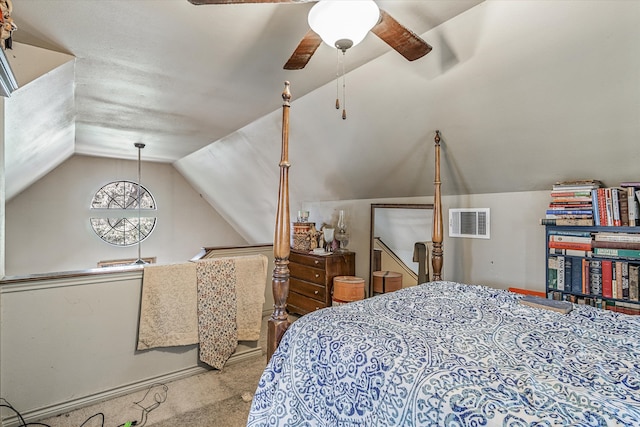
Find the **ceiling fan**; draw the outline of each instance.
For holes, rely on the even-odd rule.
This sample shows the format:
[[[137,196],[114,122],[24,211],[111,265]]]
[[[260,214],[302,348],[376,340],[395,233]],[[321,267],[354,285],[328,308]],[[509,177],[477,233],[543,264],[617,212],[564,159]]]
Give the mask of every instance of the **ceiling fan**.
[[[365,1],[361,0],[353,1],[342,0],[336,1],[324,0],[193,0],[187,0],[194,5],[219,4],[274,3],[307,3],[312,2],[316,3],[309,13],[309,23],[312,29],[308,31],[284,66],[285,70],[298,70],[304,68],[324,39],[327,44],[343,51],[360,42],[368,32],[372,32],[408,60],[413,61],[422,57],[431,51],[432,47],[417,35],[394,19],[391,15],[378,7],[373,0]],[[320,35],[323,31],[319,26],[319,16],[329,9],[337,9],[348,4],[355,6],[362,6],[368,3],[369,11],[356,13],[359,18],[366,14],[373,14],[368,26],[361,34],[361,36],[336,38],[328,37],[324,34]],[[344,17],[345,13],[339,11],[331,19],[330,24],[334,25],[338,18]],[[351,22],[348,26],[352,26]]]

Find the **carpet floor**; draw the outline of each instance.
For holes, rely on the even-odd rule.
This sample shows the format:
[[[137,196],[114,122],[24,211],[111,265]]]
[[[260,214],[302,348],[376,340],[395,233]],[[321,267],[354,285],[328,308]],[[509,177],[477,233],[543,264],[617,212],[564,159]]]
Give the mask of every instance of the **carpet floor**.
[[[124,427],[127,422],[136,422],[135,427],[149,426],[158,427],[180,426],[199,427],[238,427],[245,426],[253,397],[260,377],[266,365],[266,356],[264,355],[227,365],[221,371],[213,370],[164,384],[160,384],[143,390],[40,421],[41,425],[53,427]]]

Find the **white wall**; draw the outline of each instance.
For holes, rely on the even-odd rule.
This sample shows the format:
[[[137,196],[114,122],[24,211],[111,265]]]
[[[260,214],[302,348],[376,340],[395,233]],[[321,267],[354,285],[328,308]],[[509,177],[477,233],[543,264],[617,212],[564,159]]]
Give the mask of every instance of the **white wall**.
[[[470,284],[481,284],[497,288],[519,287],[532,290],[545,291],[545,240],[544,229],[538,222],[543,217],[550,198],[549,191],[530,192],[502,193],[442,197],[444,232],[444,262],[443,279]],[[432,197],[415,197],[411,198],[377,199],[317,202],[304,202],[303,208],[310,211],[310,221],[320,224],[324,222],[336,224],[339,209],[344,209],[351,238],[348,248],[356,253],[356,275],[363,278],[368,284],[369,260],[370,203],[433,203]],[[491,239],[448,238],[448,208],[491,208]]]
[[[4,397],[30,421],[46,418],[110,398],[146,388],[153,383],[165,383],[178,378],[202,372],[209,368],[198,361],[198,345],[157,348],[144,351],[136,351],[140,301],[142,292],[142,268],[129,266],[128,271],[72,274],[67,277],[2,283],[0,294],[3,303],[0,312],[2,331],[0,350],[0,383]],[[241,341],[227,364],[261,355],[260,342]],[[260,254],[271,255],[269,267],[273,270],[272,247],[263,246],[238,250],[219,251],[215,256],[230,256]],[[271,311],[273,300],[271,296],[271,276],[270,271],[265,284],[265,303],[262,309]],[[17,426],[15,414],[3,409],[1,413],[6,425]]]
[[[131,161],[75,155],[6,204],[6,275],[20,275],[95,268],[99,260],[105,260],[137,257],[137,246],[124,248],[110,245],[102,241],[94,232],[89,223],[91,198],[101,186],[113,180],[128,179],[137,182],[137,162]],[[155,256],[158,263],[184,262],[197,254],[202,246],[220,246],[243,245],[247,243],[186,181],[170,164],[142,162],[141,182],[155,197],[158,209],[156,230],[141,244],[142,257]],[[211,181],[210,187],[215,189],[216,183]]]

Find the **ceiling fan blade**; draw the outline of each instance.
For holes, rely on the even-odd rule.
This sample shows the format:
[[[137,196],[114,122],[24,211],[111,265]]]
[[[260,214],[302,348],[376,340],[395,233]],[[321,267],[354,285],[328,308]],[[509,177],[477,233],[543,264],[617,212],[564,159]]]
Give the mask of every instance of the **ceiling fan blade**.
[[[405,27],[388,14],[385,10],[380,9],[381,20],[370,30],[408,60],[412,61],[422,57],[431,51],[432,47],[422,39],[410,30]]]
[[[322,42],[322,40],[320,36],[312,30],[309,30],[303,38],[283,68],[287,70],[298,70],[304,68]]]
[[[191,3],[195,5],[222,4],[233,4],[266,3],[305,3],[310,2],[316,0],[187,0]]]

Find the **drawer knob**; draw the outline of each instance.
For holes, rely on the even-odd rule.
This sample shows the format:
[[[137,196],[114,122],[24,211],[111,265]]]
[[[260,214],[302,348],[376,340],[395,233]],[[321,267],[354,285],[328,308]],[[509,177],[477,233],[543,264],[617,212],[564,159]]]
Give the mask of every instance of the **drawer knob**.
[[[315,310],[319,310],[319,307],[315,307]]]
[[[317,290],[315,290],[314,293],[316,295],[320,292]]]
[[[320,276],[320,275],[316,273],[315,276],[317,278],[321,277]]]
[[[320,263],[319,260],[314,260],[315,265],[316,264],[319,264]]]

